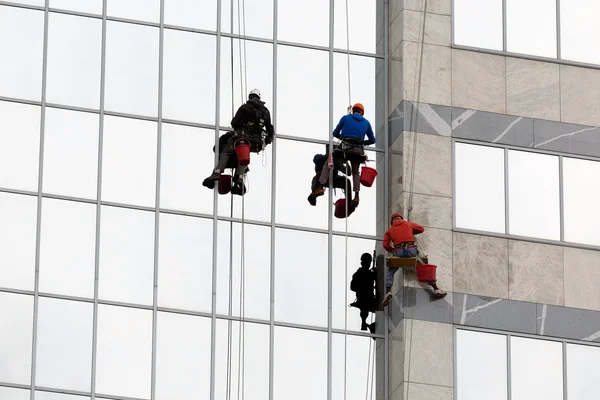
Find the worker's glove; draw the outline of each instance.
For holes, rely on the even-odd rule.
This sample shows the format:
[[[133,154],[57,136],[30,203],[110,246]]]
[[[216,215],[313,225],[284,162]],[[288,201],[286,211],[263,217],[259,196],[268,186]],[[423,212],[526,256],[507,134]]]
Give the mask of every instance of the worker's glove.
[[[272,137],[270,136],[266,136],[265,138],[265,142],[267,145],[272,143]]]

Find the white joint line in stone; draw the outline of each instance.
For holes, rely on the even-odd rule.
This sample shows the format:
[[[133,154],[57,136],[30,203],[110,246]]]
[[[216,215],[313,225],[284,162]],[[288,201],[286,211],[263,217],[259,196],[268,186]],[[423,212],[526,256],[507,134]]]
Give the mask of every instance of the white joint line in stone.
[[[597,129],[599,129],[595,127],[591,127],[583,129],[577,131],[565,134],[560,135],[554,138],[547,140],[536,145],[534,145],[534,147],[538,147],[547,144],[564,137],[573,136],[579,133],[580,133]]]
[[[451,136],[452,129],[450,125],[440,117],[438,113],[428,104],[421,103],[417,105],[417,109],[426,120],[434,129],[438,133],[443,136]]]
[[[536,319],[541,319],[540,335],[544,335],[545,325],[546,318],[547,312],[547,306],[545,303],[542,307],[542,315]]]
[[[452,127],[453,131],[455,129],[467,120],[477,112],[478,111],[472,110],[468,110],[462,113],[462,114],[452,121]]]
[[[511,128],[523,119],[523,117],[518,117],[518,118],[511,122],[508,126],[497,138],[492,141],[494,143],[496,143],[506,135]]]
[[[477,312],[494,304],[501,302],[504,299],[497,299],[492,301],[488,303],[483,304],[482,305],[480,301],[473,309],[467,310],[466,307],[467,295],[465,295],[463,302],[463,306],[461,318],[461,324],[463,324]]]
[[[593,341],[599,338],[600,338],[600,331],[598,331],[593,334],[589,336],[582,339],[580,340],[589,341]]]

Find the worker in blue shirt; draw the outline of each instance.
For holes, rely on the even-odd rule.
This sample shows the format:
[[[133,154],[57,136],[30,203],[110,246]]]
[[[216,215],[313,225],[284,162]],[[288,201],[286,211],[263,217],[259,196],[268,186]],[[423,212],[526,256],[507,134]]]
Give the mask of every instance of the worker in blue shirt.
[[[353,181],[353,187],[355,195],[351,203],[351,207],[357,207],[359,203],[360,179],[360,164],[366,162],[366,157],[364,151],[364,146],[377,143],[371,125],[368,120],[363,117],[364,113],[364,108],[362,104],[357,103],[352,106],[352,113],[342,117],[333,132],[334,137],[342,141],[334,150],[333,155],[334,159],[339,157],[350,162],[351,166]],[[328,180],[331,169],[326,161],[323,167],[319,181],[319,186],[312,192],[312,196],[317,197],[322,196],[325,192],[325,187]],[[364,140],[366,135],[369,140]]]

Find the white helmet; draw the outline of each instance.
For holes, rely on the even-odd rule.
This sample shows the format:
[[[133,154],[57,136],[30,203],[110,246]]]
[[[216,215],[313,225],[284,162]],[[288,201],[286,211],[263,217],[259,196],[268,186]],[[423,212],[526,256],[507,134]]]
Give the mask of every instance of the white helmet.
[[[257,95],[260,100],[261,96],[260,90],[256,89],[254,89],[249,93],[248,97],[250,98],[250,96],[254,94],[255,95]]]

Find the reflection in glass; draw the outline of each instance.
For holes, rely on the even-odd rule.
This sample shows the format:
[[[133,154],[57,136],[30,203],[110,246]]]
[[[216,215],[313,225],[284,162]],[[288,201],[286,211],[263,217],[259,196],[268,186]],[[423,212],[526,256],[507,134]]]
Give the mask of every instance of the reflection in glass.
[[[99,118],[97,114],[77,112],[52,108],[46,108],[46,121],[44,137],[44,159],[43,192],[92,199],[96,199],[97,188]]]
[[[70,105],[96,109],[99,109],[100,93],[101,48],[102,40],[102,20],[93,18],[85,18],[55,13],[49,14],[47,85],[47,102]]]
[[[0,187],[7,188],[37,191],[38,183],[40,128],[40,107],[15,103],[0,101],[0,172]],[[1,81],[1,71],[2,65],[11,63],[0,63],[0,88],[4,87]],[[0,19],[2,8],[0,7]]]
[[[329,3],[321,0],[306,0],[301,2],[289,1],[283,2],[278,2],[278,40],[283,41],[302,43],[324,46],[329,46]],[[310,27],[307,27],[307,21],[310,21]]]
[[[2,354],[2,362],[0,362],[0,382],[12,383],[30,385],[31,375],[32,330],[33,326],[33,296],[12,294],[0,292],[0,318],[3,327],[10,327],[10,329],[0,329],[0,354]]]
[[[212,299],[212,271],[213,223],[211,219],[198,218],[161,213],[159,226],[158,279],[158,305],[163,307],[210,312]]]
[[[555,156],[509,150],[508,155],[509,232],[511,234],[555,240],[560,240],[560,206],[559,183],[559,157]]]
[[[557,56],[556,16],[556,0],[506,0],[507,38],[507,51],[512,52],[554,58]]]
[[[567,158],[563,158],[563,189],[564,211],[564,240],[569,242],[593,245],[600,245],[600,238],[598,235],[597,230],[600,223],[600,210],[597,205],[600,203],[600,193],[594,185],[590,185],[591,182],[597,182],[600,171],[600,162],[579,159]]]
[[[217,314],[229,315],[230,255],[230,249],[233,255],[232,272],[232,315],[241,316],[240,303],[240,291],[242,259],[242,249],[244,249],[244,283],[243,312],[246,318],[253,318],[269,320],[270,316],[270,235],[271,231],[269,227],[248,224],[244,224],[244,238],[242,242],[241,229],[241,224],[233,223],[233,237],[230,236],[230,222],[220,221],[218,225],[217,274]]]
[[[89,400],[89,397],[70,395],[58,393],[50,392],[45,392],[37,390],[35,394],[35,399],[38,400]]]
[[[275,320],[310,325],[327,326],[328,273],[327,262],[327,235],[283,229],[277,229],[275,243],[277,243],[275,251]]]
[[[0,397],[4,400],[30,400],[30,390],[19,389],[6,387],[0,387]]]
[[[105,116],[103,147],[102,174],[102,200],[123,203],[148,206],[154,206],[156,192],[157,123],[153,122],[133,119]]]
[[[106,31],[106,58],[105,109],[112,111],[149,116],[157,116],[158,104],[158,58],[159,28],[108,21]],[[126,3],[122,0],[111,0],[110,4]],[[149,7],[142,7],[139,9],[149,9]]]
[[[566,347],[567,384],[567,395],[569,399],[585,399],[596,396],[598,383],[600,380],[600,369],[596,368],[600,360],[600,348],[596,347],[571,344],[567,344]]]
[[[155,218],[154,213],[123,208],[103,206],[101,211],[99,299],[152,305],[153,300],[154,256],[154,232]]]
[[[375,348],[376,342],[370,338],[347,335],[346,342],[343,334],[333,334],[332,375],[332,398],[337,399],[360,400],[364,399],[366,394],[368,399],[375,399],[375,386],[373,383],[373,392],[371,395],[371,373],[376,374],[373,363],[375,356]],[[346,380],[344,381],[344,372],[346,375]],[[344,382],[347,383],[344,389]],[[346,357],[344,356],[345,352],[346,347]]]
[[[460,143],[456,143],[454,151],[455,165],[455,204],[456,214],[455,219],[457,227],[478,230],[505,233],[505,199],[504,176],[504,149]]]
[[[213,124],[215,120],[215,96],[216,84],[215,65],[216,43],[215,36],[166,29],[164,33],[164,67],[163,98],[163,117],[169,119],[183,120],[209,124]]]
[[[244,36],[252,37],[273,38],[273,0],[246,0],[242,3],[235,1],[231,1],[221,0],[222,9],[221,28],[223,32],[238,34],[240,33]],[[241,6],[241,19],[239,16],[239,10],[238,6]],[[232,28],[232,20],[233,22],[233,31]]]
[[[507,400],[507,353],[506,336],[461,330],[456,331],[456,376],[457,398],[463,400],[485,399],[490,400]],[[483,364],[487,367],[482,368]]]
[[[10,62],[0,62],[0,96],[12,97],[40,101],[41,93],[44,22],[44,12],[14,7],[0,6],[0,52],[3,60],[10,60]]]
[[[207,30],[216,31],[217,27],[217,1],[198,2],[197,0],[164,0],[164,23],[168,25],[175,25],[195,28]]]
[[[91,298],[94,296],[94,284],[96,229],[96,205],[69,201],[64,201],[44,198],[42,205],[41,238],[40,246],[39,291],[47,293],[53,293]]]
[[[4,193],[0,193],[0,243],[2,243],[2,250],[0,254],[0,287],[28,290],[34,290],[35,261],[37,212],[37,198],[33,196],[27,196]]]
[[[454,44],[464,45],[503,51],[502,0],[489,0],[485,1],[475,0],[454,0]]]
[[[334,34],[334,47],[338,49],[347,49],[347,28],[349,28],[350,34],[349,46],[350,50],[372,53],[376,52],[377,2],[371,1],[356,1],[334,0],[335,11]],[[346,23],[346,4],[348,4],[348,9],[349,27]]]
[[[39,301],[37,335],[36,372],[36,385],[40,386],[89,392],[91,387],[92,343],[93,319],[93,303],[86,303],[53,299],[41,297]]]
[[[597,48],[584,45],[584,38],[594,38],[600,36],[600,26],[597,22],[597,17],[600,13],[600,3],[595,0],[569,0],[560,2],[560,14],[561,56],[562,59],[595,64],[600,64],[600,53]]]
[[[96,386],[96,393],[139,398],[150,398],[150,393],[152,346],[152,311],[103,305],[99,305],[98,312],[98,328]]]
[[[274,398],[284,398],[288,400],[323,399],[327,397],[327,332],[322,332],[307,330],[280,327],[276,326],[274,336]],[[304,384],[298,385],[298,379],[300,375]]]
[[[50,8],[62,9],[82,12],[96,14],[102,14],[103,0],[88,0],[84,1],[78,0],[50,0],[49,5]]]
[[[563,384],[562,343],[542,340],[515,337],[511,337],[511,391],[513,400],[563,400]]]
[[[130,19],[154,22],[159,22],[160,16],[160,0],[107,0],[107,15],[112,16]]]
[[[211,332],[211,319],[207,318],[160,312],[158,314],[156,358],[156,400],[204,398],[209,398],[210,394]]]

